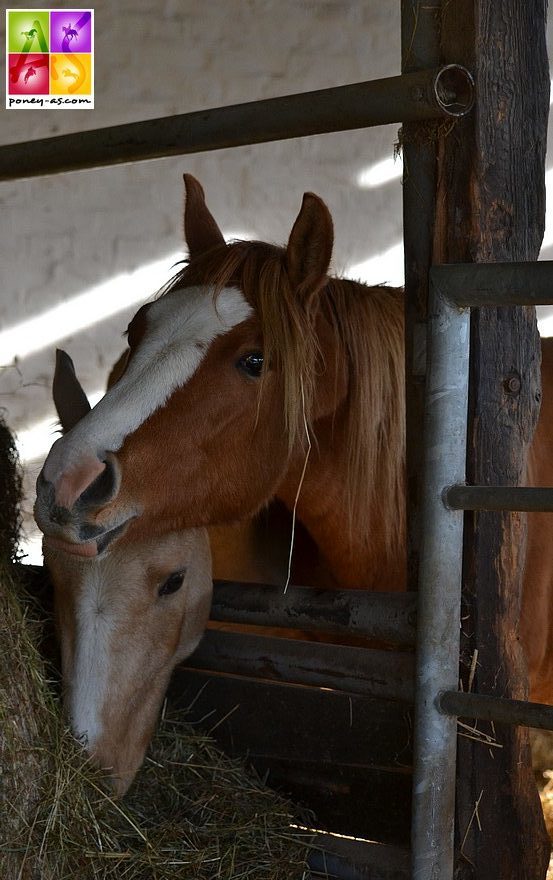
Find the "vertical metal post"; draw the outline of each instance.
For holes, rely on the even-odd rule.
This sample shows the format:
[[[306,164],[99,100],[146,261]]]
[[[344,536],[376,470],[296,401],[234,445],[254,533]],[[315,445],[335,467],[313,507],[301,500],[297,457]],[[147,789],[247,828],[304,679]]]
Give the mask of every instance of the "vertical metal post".
[[[452,880],[453,871],[456,753],[456,719],[440,714],[436,698],[442,690],[457,690],[458,679],[463,531],[463,512],[448,509],[444,500],[444,489],[450,484],[464,481],[466,448],[469,340],[469,310],[452,306],[431,285],[429,307],[428,338],[428,365],[425,410],[425,465],[422,514],[422,541],[419,580],[419,599],[416,674],[412,841],[413,880]]]
[[[432,258],[436,210],[435,197],[436,192],[437,146],[436,139],[429,135],[428,122],[422,129],[419,123],[403,123],[401,137],[404,166],[403,179],[403,219],[405,266],[405,326],[407,458],[406,463],[407,493],[407,582],[409,590],[417,590],[420,552],[423,444],[422,433],[426,363],[426,328],[428,288],[428,273]],[[402,56],[402,73],[434,67],[440,60],[441,0],[429,3],[424,0],[401,0]]]

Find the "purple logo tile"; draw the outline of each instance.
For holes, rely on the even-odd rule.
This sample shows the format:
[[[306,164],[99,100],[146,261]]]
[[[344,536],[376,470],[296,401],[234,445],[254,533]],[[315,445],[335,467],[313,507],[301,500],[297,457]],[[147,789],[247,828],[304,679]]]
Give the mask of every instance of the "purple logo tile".
[[[50,14],[50,48],[51,52],[74,53],[92,52],[92,37],[91,14],[90,10],[52,10]]]

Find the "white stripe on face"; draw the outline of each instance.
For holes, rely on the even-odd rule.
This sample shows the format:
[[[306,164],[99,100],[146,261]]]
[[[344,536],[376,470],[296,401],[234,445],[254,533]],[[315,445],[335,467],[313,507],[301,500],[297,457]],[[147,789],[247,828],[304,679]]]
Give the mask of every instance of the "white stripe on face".
[[[224,288],[214,304],[212,287],[195,287],[184,290],[175,290],[151,304],[146,313],[146,331],[123,376],[97,405],[67,434],[54,444],[44,466],[44,477],[55,484],[61,476],[85,457],[100,457],[107,451],[115,452],[121,448],[126,437],[134,432],[148,417],[165,404],[172,393],[190,379],[199,367],[209,346],[215,339],[251,316],[252,310],[241,292],[234,288]]]
[[[72,728],[75,735],[83,741],[90,752],[102,735],[101,713],[107,694],[110,671],[110,657],[112,636],[115,631],[115,622],[109,606],[101,566],[88,566],[81,593],[77,601],[76,618],[75,652],[71,686],[69,708]]]

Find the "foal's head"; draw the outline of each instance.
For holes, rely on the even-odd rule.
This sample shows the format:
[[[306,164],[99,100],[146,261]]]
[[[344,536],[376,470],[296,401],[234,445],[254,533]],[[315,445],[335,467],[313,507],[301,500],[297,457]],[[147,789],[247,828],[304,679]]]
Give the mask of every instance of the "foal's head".
[[[129,354],[122,375],[96,407],[53,446],[37,483],[36,520],[47,535],[78,545],[80,553],[93,556],[125,533],[134,540],[177,528],[232,522],[252,515],[275,493],[293,461],[305,457],[306,425],[333,415],[346,394],[346,359],[335,344],[335,323],[331,305],[323,295],[332,248],[332,222],[326,206],[317,196],[306,194],[285,249],[257,242],[237,242],[227,245],[205,202],[201,184],[187,174],[184,224],[190,259],[157,300],[142,306],[128,327]]]
[[[96,762],[108,772],[115,790],[119,795],[126,791],[144,757],[171,673],[176,664],[192,652],[201,638],[209,612],[212,586],[210,556],[207,536],[203,528],[183,531],[171,531],[150,539],[131,541],[125,536],[111,548],[92,557],[79,553],[81,548],[55,537],[44,537],[44,557],[54,586],[56,621],[61,642],[64,703],[75,735],[81,738]],[[68,431],[90,408],[74,373],[70,359],[60,351],[54,383],[54,397],[63,428]]]

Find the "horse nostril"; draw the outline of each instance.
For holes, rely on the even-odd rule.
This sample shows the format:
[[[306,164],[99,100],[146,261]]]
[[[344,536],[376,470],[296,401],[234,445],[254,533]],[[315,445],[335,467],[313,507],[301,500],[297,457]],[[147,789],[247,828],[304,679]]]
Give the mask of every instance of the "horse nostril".
[[[67,508],[59,506],[60,505],[53,504],[50,509],[50,518],[51,522],[56,524],[62,526],[68,525],[71,521],[72,517],[70,512]]]
[[[71,521],[71,514],[68,508],[57,504],[55,500],[55,488],[53,484],[46,479],[41,471],[37,479],[36,488],[37,498],[35,506],[35,516],[40,527],[42,527],[49,523],[53,523],[57,525],[64,526],[68,525]]]
[[[104,463],[105,467],[84,490],[79,497],[77,502],[79,506],[87,506],[105,504],[114,498],[118,491],[120,482],[119,469],[116,463],[114,456],[108,454]]]

